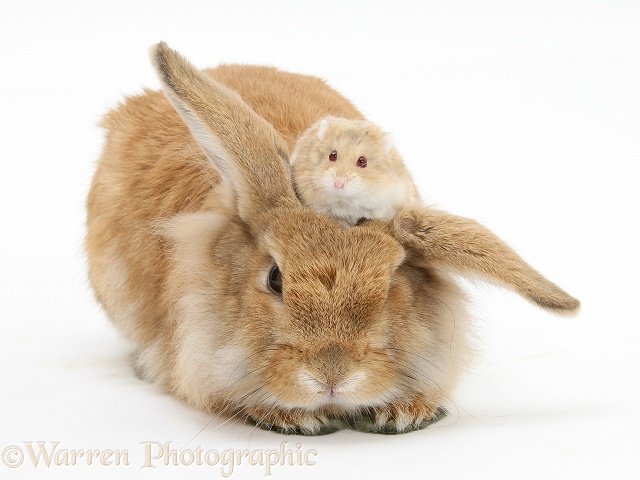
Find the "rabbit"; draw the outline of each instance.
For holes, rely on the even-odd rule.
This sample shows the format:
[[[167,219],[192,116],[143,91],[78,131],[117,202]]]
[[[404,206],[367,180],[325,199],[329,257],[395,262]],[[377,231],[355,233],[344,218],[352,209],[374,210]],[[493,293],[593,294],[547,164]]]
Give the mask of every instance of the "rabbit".
[[[352,120],[328,116],[317,122],[304,132],[295,145],[289,161],[294,187],[302,203],[321,213],[329,215],[341,220],[348,226],[352,226],[362,219],[391,220],[399,210],[420,204],[419,193],[401,157],[395,149],[392,136],[373,123],[365,120]]]
[[[353,105],[321,80],[265,67],[227,65],[201,72],[163,42],[154,46],[150,54],[164,91],[148,91],[129,98],[105,116],[101,124],[106,130],[105,144],[88,193],[86,249],[91,287],[111,322],[135,346],[134,367],[139,377],[154,383],[189,406],[211,413],[249,420],[259,427],[289,434],[326,434],[345,424],[368,432],[403,433],[421,428],[443,416],[449,396],[471,361],[473,331],[464,295],[452,272],[495,280],[552,313],[575,313],[580,302],[538,273],[490,231],[474,221],[419,205],[399,211],[390,221],[370,220],[348,229],[334,219],[304,207],[297,198],[290,178],[288,158],[297,138],[314,123],[328,115],[357,120],[363,118]]]

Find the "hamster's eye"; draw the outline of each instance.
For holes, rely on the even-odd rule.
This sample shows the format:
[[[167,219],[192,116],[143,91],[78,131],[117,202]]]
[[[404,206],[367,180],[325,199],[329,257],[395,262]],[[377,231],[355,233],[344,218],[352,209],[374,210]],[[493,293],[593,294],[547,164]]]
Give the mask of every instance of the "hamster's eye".
[[[367,160],[364,156],[360,156],[362,157],[359,157],[356,164],[358,167],[363,168],[367,166]]]
[[[330,153],[329,158],[330,161],[336,161],[337,159],[337,150],[336,152],[335,150]]]
[[[268,280],[268,286],[273,292],[278,293],[282,293],[282,276],[278,266],[273,266],[269,273]]]

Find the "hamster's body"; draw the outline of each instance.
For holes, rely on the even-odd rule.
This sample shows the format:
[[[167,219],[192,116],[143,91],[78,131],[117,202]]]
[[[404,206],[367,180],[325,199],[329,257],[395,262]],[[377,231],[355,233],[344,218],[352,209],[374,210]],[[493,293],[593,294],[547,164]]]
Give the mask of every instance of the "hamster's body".
[[[380,127],[370,121],[331,117],[325,117],[306,130],[296,143],[290,160],[292,176],[296,191],[303,204],[317,211],[354,225],[362,218],[369,219],[391,220],[399,210],[419,204],[419,193],[401,157],[393,146],[391,135],[382,131]]]

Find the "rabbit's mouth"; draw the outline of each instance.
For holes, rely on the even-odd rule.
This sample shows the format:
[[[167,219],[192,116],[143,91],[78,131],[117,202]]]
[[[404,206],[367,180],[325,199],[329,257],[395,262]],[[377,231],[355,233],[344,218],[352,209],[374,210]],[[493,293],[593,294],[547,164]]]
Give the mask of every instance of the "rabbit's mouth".
[[[356,399],[358,389],[362,382],[366,380],[367,375],[363,372],[359,371],[351,375],[347,378],[343,378],[333,375],[314,375],[307,371],[301,371],[298,375],[298,382],[300,387],[311,400],[312,407],[317,408],[328,405],[351,407],[360,404],[360,399]],[[309,404],[305,407],[309,408]]]

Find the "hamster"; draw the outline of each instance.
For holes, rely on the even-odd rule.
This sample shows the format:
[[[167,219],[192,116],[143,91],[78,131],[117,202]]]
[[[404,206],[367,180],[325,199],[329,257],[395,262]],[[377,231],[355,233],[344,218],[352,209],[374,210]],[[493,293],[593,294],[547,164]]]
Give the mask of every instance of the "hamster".
[[[328,116],[317,122],[303,133],[296,143],[290,158],[291,173],[295,190],[302,203],[316,211],[333,217],[351,226],[356,224],[361,219],[372,219],[391,220],[400,209],[413,206],[420,201],[417,189],[399,154],[394,147],[392,136],[377,125],[365,120],[353,120]]]

